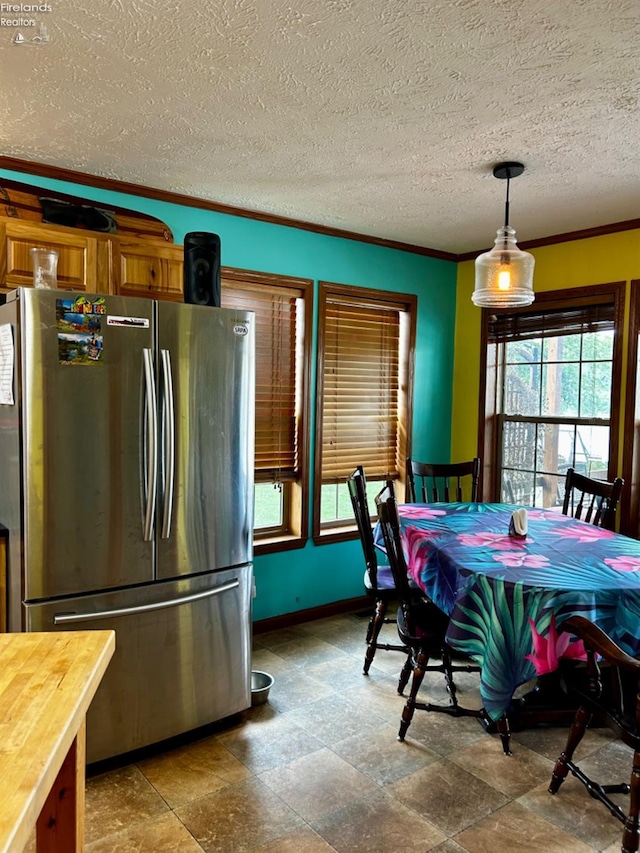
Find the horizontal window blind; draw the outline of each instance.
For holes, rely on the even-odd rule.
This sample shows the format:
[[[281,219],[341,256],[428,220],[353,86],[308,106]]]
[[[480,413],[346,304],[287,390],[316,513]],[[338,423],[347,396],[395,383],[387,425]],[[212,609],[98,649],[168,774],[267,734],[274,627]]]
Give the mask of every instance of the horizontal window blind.
[[[489,319],[488,330],[488,342],[493,343],[507,343],[511,341],[563,336],[592,332],[613,330],[615,323],[615,307],[613,301],[603,304],[587,304],[518,313],[507,313],[493,316]]]
[[[293,287],[248,283],[235,280],[223,285],[223,307],[255,311],[256,367],[255,463],[255,482],[279,482],[297,479],[299,471],[299,445],[297,407],[297,375],[296,354],[301,346],[301,307],[302,291]]]
[[[323,373],[322,426],[322,484],[343,482],[357,465],[363,465],[369,478],[392,476],[398,473],[399,374],[400,319],[398,306],[358,304],[345,298],[328,297],[326,308]]]

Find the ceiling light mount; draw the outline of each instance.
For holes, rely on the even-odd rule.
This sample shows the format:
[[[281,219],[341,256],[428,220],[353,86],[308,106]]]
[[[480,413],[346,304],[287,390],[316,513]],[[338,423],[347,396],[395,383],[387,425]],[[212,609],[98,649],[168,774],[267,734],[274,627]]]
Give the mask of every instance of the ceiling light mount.
[[[493,170],[494,177],[501,179],[511,179],[520,176],[524,171],[524,164],[517,162],[504,162],[496,165]]]
[[[512,307],[529,305],[534,301],[533,282],[533,271],[535,260],[532,255],[519,249],[516,242],[514,229],[509,226],[510,188],[510,180],[521,175],[524,171],[524,164],[513,161],[498,163],[493,169],[494,177],[507,180],[504,226],[498,230],[494,248],[490,251],[477,256],[475,264],[475,289],[471,299],[475,305],[483,307]]]

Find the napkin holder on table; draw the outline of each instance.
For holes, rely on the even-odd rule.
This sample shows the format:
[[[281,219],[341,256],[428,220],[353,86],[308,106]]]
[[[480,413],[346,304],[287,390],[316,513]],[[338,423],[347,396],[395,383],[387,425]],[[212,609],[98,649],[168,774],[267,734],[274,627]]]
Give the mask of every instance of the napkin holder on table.
[[[509,535],[515,538],[522,539],[526,539],[528,526],[527,513],[526,509],[522,508],[512,512],[509,527]]]

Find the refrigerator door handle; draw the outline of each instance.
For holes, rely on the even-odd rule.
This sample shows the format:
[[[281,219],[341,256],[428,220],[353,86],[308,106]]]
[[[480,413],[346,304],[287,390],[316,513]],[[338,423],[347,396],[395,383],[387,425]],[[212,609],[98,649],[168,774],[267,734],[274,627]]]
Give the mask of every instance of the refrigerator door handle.
[[[145,386],[145,403],[146,409],[143,458],[144,466],[143,481],[144,485],[143,496],[143,541],[151,541],[153,533],[153,525],[156,500],[157,478],[157,405],[153,358],[151,349],[145,347],[142,351]]]
[[[161,356],[163,372],[164,396],[163,395],[164,407],[163,413],[164,421],[164,486],[165,490],[161,538],[170,538],[174,491],[175,467],[175,419],[173,385],[170,351],[166,349],[161,349]]]
[[[150,612],[178,606],[222,594],[239,587],[240,581],[237,579],[215,588],[172,599],[164,600],[148,604],[89,613],[70,612],[53,614],[53,625],[61,625],[82,622],[86,622],[134,614]]]

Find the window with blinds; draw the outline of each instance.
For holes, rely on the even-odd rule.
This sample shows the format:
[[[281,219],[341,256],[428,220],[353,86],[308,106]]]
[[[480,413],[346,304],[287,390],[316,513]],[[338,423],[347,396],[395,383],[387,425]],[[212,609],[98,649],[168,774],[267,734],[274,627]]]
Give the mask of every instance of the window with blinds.
[[[485,320],[487,387],[493,391],[495,409],[486,420],[494,447],[485,449],[495,460],[495,493],[498,500],[510,503],[553,508],[561,507],[566,471],[570,467],[591,478],[609,480],[616,474],[619,391],[615,378],[619,369],[621,304],[624,294],[615,284],[542,295],[536,308],[486,313]],[[489,426],[495,418],[495,429]]]
[[[609,302],[560,307],[508,314],[495,314],[490,317],[488,323],[488,341],[494,343],[506,343],[510,341],[520,341],[559,336],[575,335],[615,330],[615,305],[613,301]]]
[[[352,510],[345,481],[357,465],[364,465],[368,483],[400,477],[404,469],[408,423],[408,403],[409,361],[412,356],[411,329],[415,321],[415,298],[399,294],[321,283],[318,365],[318,407],[316,481],[315,520],[317,529],[353,522]]]
[[[312,282],[273,275],[225,270],[222,279],[222,306],[253,311],[255,315],[256,344],[255,449],[255,535],[273,537],[276,533],[291,534],[303,530],[301,490],[303,486],[306,448],[305,427],[308,405],[309,328],[311,300],[309,296]]]

